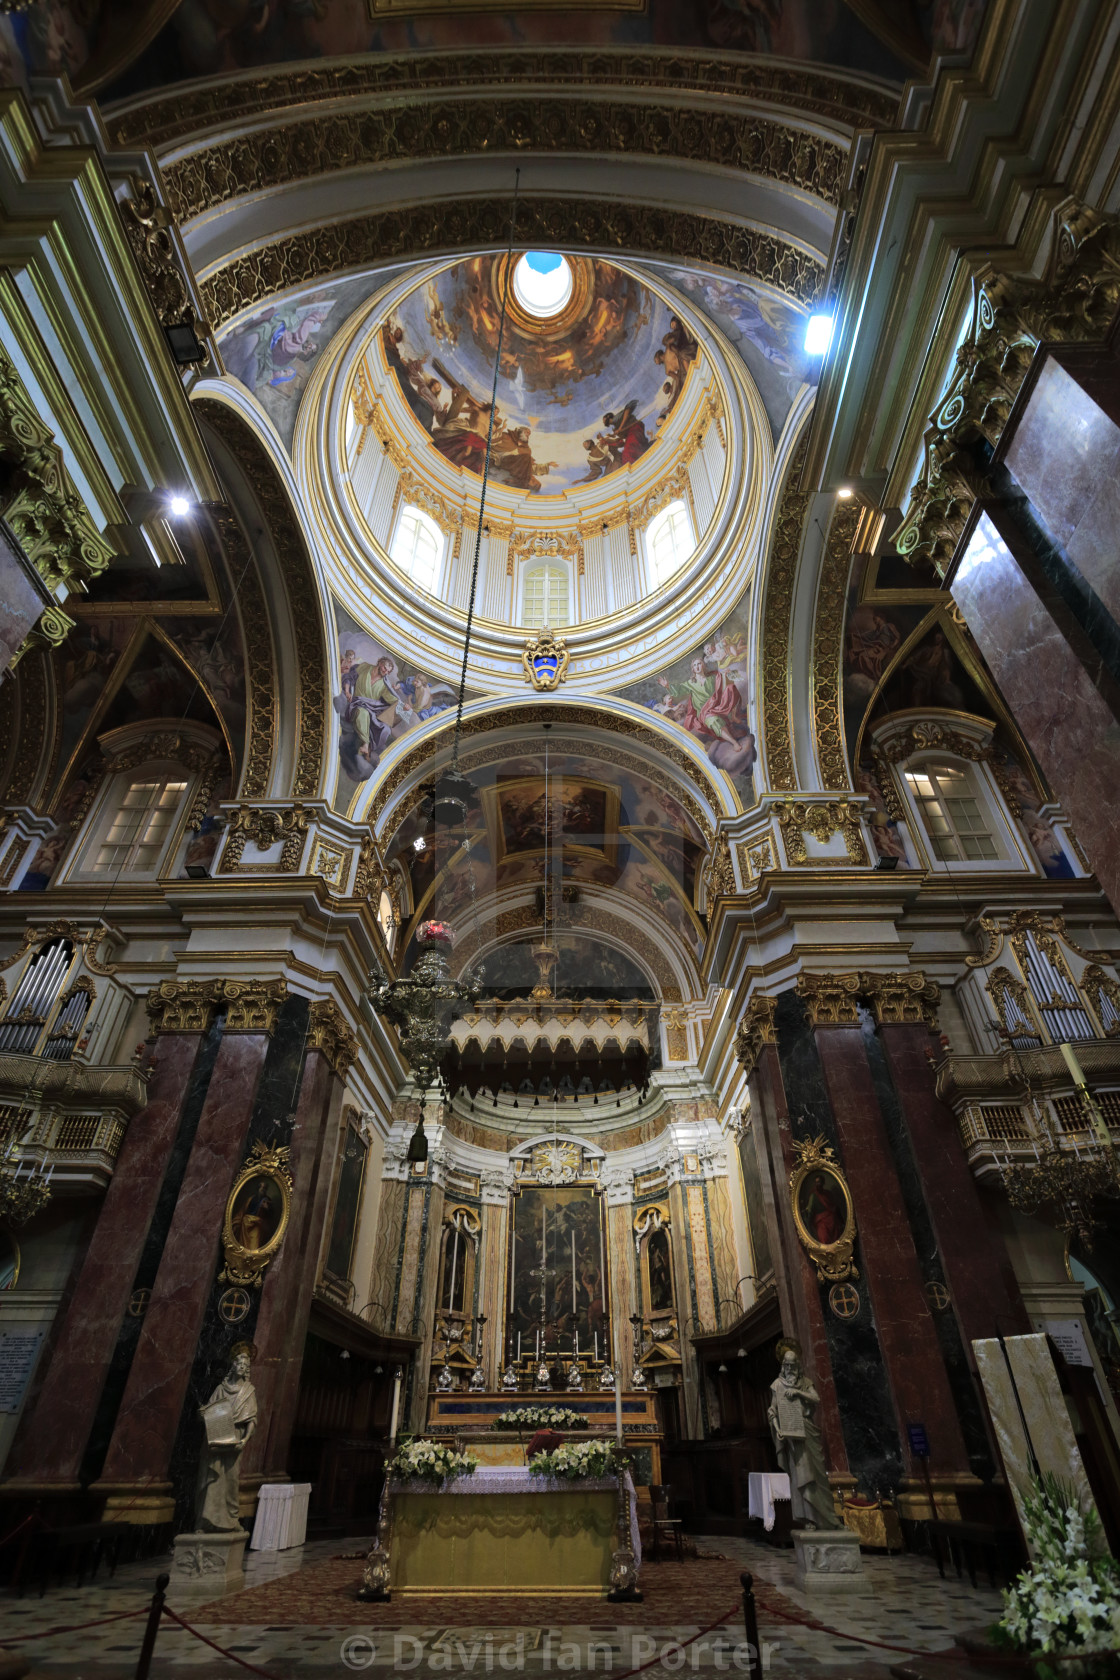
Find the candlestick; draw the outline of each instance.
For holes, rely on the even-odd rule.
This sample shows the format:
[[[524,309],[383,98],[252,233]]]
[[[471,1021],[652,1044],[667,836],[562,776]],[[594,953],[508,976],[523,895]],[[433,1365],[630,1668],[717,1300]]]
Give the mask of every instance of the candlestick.
[[[614,1386],[616,1423],[616,1444],[621,1448],[623,1441],[622,1403],[620,1376],[616,1373]]]
[[[596,1365],[598,1362],[598,1333],[594,1332],[594,1358]]]
[[[574,1350],[577,1357],[579,1353],[579,1343],[578,1328],[575,1333],[574,1344]]]
[[[401,1372],[399,1368],[394,1372],[394,1380],[389,1437],[391,1446],[395,1444],[398,1420],[401,1385]]]
[[[517,1333],[517,1360],[520,1364],[521,1356],[521,1342],[522,1338],[520,1330]]]

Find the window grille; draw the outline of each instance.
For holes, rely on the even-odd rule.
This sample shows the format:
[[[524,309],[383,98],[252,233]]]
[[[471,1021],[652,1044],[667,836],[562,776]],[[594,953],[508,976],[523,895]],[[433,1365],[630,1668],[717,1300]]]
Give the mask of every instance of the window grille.
[[[960,863],[997,860],[1002,855],[996,843],[970,773],[964,765],[927,765],[918,770],[904,772],[917,804],[934,854],[940,861]]]
[[[527,628],[561,628],[570,624],[569,585],[568,570],[564,567],[542,565],[527,569],[524,580],[522,625]]]
[[[96,872],[111,874],[152,874],[156,869],[187,786],[186,780],[157,776],[130,784],[97,849],[94,864]]]

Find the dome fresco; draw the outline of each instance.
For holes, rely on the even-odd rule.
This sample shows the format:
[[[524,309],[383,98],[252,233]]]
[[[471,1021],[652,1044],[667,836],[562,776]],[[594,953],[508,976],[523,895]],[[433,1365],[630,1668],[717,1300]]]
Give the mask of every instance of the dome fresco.
[[[663,301],[633,275],[595,257],[563,257],[571,283],[553,314],[527,309],[513,284],[509,288],[493,433],[491,478],[522,491],[553,495],[598,480],[639,460],[653,448],[701,354],[696,341]],[[418,426],[451,465],[482,474],[508,257],[486,254],[448,266],[413,290],[382,324],[381,347]],[[514,268],[525,259],[515,251]]]

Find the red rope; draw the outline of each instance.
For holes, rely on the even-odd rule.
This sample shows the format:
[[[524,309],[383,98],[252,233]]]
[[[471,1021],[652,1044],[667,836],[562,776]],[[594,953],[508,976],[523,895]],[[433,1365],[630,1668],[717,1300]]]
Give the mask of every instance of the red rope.
[[[202,1642],[220,1654],[266,1680],[279,1680],[277,1677],[247,1661],[217,1644],[185,1621],[165,1604],[162,1611],[179,1625],[192,1634]]]
[[[683,1642],[673,1641],[668,1643],[677,1644],[682,1651],[738,1613],[739,1605],[737,1600],[728,1612],[726,1612],[691,1638]],[[664,1650],[664,1644],[661,1652],[639,1667],[625,1672],[618,1680],[629,1680],[629,1676],[640,1674],[646,1669],[661,1663]]]

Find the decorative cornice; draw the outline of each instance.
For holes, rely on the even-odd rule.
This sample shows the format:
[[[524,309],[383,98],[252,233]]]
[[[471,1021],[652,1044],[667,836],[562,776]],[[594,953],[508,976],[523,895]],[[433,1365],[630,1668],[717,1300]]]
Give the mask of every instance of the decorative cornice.
[[[735,1052],[747,1077],[753,1072],[765,1046],[778,1044],[775,1023],[776,998],[764,995],[756,995],[749,1001],[735,1036]]]
[[[761,704],[767,782],[774,791],[798,787],[793,758],[789,692],[789,642],[793,603],[793,589],[804,524],[811,498],[799,489],[808,443],[807,429],[802,435],[788,465],[774,527],[766,572],[761,634]]]
[[[762,177],[838,206],[847,170],[848,146],[770,118],[738,112],[686,109],[679,105],[556,94],[528,97],[520,90],[499,90],[415,104],[403,112],[398,105],[312,112],[294,123],[286,111],[250,133],[239,134],[169,162],[163,170],[170,203],[182,222],[244,195],[266,193],[291,183],[346,170],[424,159],[523,152],[671,157]]]
[[[201,293],[210,325],[215,331],[245,310],[282,291],[311,284],[350,270],[501,244],[508,231],[509,200],[502,198],[402,206],[288,234],[230,258],[201,282]],[[568,248],[586,247],[593,252],[697,261],[742,274],[807,306],[815,300],[824,276],[824,265],[807,250],[789,243],[771,231],[653,205],[544,197],[518,200],[518,238],[527,246],[549,246],[562,237]]]
[[[337,1005],[332,999],[314,1001],[310,1006],[306,1044],[307,1050],[318,1050],[341,1080],[345,1083],[351,1067],[359,1053],[358,1041]]]
[[[940,987],[918,970],[860,973],[861,995],[868,998],[878,1025],[913,1024],[925,1025],[933,1031],[937,1028]]]
[[[853,785],[845,751],[841,705],[840,701],[845,614],[852,559],[852,548],[861,517],[861,506],[853,499],[837,501],[830,523],[818,583],[814,625],[813,671],[811,700],[818,759],[824,789],[846,792]]]
[[[595,86],[626,88],[630,94],[666,89],[677,99],[692,93],[774,106],[849,128],[894,126],[898,116],[898,96],[885,88],[870,86],[814,66],[780,64],[766,56],[595,49],[530,49],[467,53],[461,51],[394,56],[380,53],[295,69],[286,67],[156,95],[111,118],[107,124],[114,146],[127,149],[140,145],[167,147],[208,129],[225,127],[233,109],[241,122],[262,114],[383,96],[399,105],[403,95],[432,97],[453,90],[538,85],[543,92],[571,86],[583,93]]]
[[[1067,201],[1054,214],[1051,258],[1042,281],[1007,276],[988,266],[974,280],[974,307],[969,331],[957,352],[953,373],[925,435],[925,457],[906,518],[894,540],[899,553],[926,559],[942,577],[946,576],[976,499],[986,485],[986,471],[974,447],[983,442],[995,449],[1039,346],[1046,343],[1091,343],[1105,340],[1120,304],[1120,219],[1104,217],[1077,201]]]
[[[846,800],[823,803],[780,803],[774,807],[780,826],[788,864],[792,867],[836,867],[840,861],[865,866],[869,861],[860,826],[858,807]],[[805,841],[806,832],[824,845],[836,833],[842,834],[846,848],[846,859],[809,857]]]
[[[859,974],[803,973],[797,977],[796,990],[805,1006],[810,1023],[814,1026],[860,1026],[858,1006],[861,987]]]
[[[50,592],[82,593],[87,582],[108,568],[115,550],[99,531],[63,462],[62,452],[48,428],[43,425],[10,357],[0,348],[0,450],[12,470],[0,504],[0,512],[28,560]],[[43,639],[54,641],[48,629]]]

